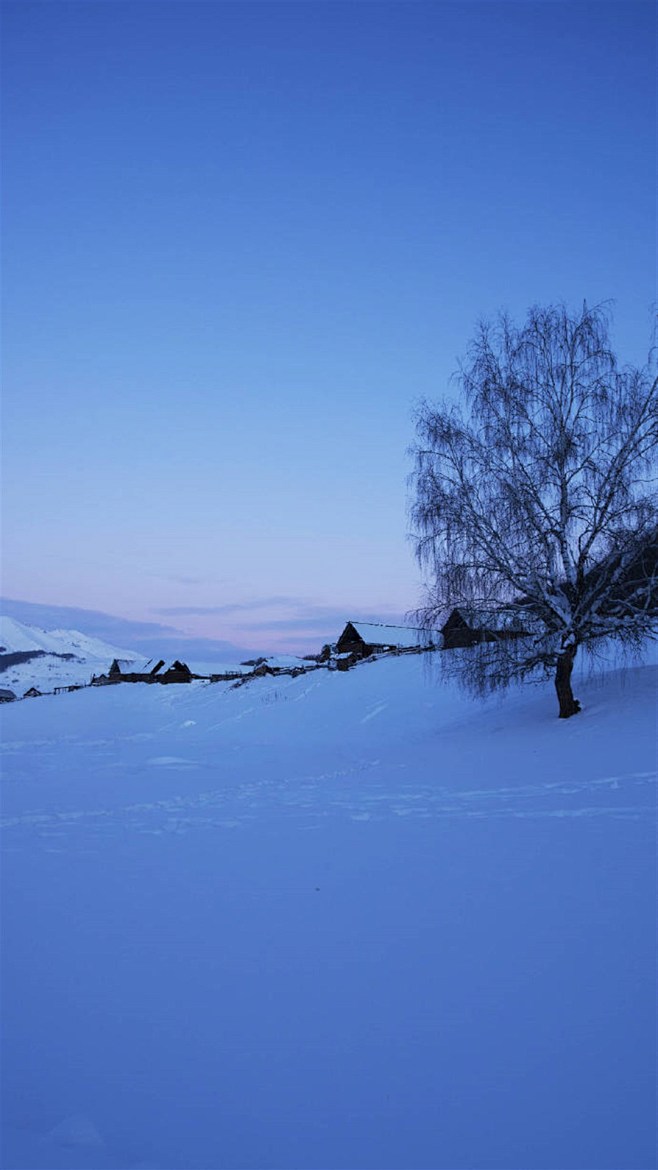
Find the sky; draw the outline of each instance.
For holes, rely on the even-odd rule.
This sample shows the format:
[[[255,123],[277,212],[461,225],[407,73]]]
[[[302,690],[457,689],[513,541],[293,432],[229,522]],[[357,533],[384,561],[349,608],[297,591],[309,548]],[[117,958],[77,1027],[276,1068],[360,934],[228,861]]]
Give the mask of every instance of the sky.
[[[219,640],[257,649],[307,653],[336,638],[348,618],[398,622],[421,601],[421,582],[409,535],[409,486],[416,403],[459,393],[452,378],[478,319],[505,309],[520,321],[531,303],[614,301],[614,342],[622,360],[646,361],[656,294],[655,5],[647,0],[618,3],[540,0],[267,3],[157,0],[3,3],[4,177],[2,593],[30,605],[96,611],[133,623],[156,623],[189,638]]]

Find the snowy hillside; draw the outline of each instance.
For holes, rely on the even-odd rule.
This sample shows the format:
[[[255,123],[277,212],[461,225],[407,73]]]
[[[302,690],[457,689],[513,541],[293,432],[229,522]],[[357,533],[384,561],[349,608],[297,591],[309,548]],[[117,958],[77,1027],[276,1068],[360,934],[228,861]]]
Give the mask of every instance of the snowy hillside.
[[[256,679],[244,685],[121,686],[9,705],[0,710],[3,733],[3,1090],[4,1165],[10,1170],[128,1170],[132,1167],[189,1170],[645,1170],[655,1165],[655,896],[656,667],[643,666],[579,682],[582,715],[558,721],[551,685],[476,704],[431,672],[429,655],[366,663],[352,671]]]
[[[34,626],[26,625],[3,614],[0,618],[0,686],[9,688],[20,698],[28,688],[33,687],[43,691],[51,691],[56,687],[88,683],[92,674],[107,670],[113,659],[142,663],[144,659],[131,651],[126,651],[74,630],[58,630],[46,631]]]

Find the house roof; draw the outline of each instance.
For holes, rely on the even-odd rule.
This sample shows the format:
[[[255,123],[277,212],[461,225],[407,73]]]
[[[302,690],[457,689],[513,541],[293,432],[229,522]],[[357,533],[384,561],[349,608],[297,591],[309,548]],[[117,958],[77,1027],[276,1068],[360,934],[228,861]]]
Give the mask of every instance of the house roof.
[[[380,646],[393,646],[397,648],[412,648],[435,641],[440,641],[441,636],[438,631],[427,631],[417,628],[354,621],[348,623],[356,632],[365,644]]]

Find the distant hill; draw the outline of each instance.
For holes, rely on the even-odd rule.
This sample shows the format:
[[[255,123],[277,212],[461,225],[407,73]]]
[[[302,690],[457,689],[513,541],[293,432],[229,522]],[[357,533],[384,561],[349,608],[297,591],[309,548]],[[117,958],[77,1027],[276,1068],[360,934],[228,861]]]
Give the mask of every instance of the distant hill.
[[[31,686],[43,691],[52,691],[55,687],[88,683],[91,675],[107,669],[114,658],[130,664],[143,665],[146,659],[134,651],[122,649],[75,630],[46,630],[22,623],[3,614],[0,618],[0,675],[2,686],[11,689],[20,698]]]

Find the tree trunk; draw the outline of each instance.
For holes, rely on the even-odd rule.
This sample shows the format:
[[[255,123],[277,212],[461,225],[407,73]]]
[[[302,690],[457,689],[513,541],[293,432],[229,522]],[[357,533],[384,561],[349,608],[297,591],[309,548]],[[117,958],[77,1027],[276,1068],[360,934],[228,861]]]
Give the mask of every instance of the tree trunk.
[[[574,698],[571,683],[571,676],[577,649],[577,645],[565,645],[558,656],[555,679],[555,686],[558,698],[560,718],[568,718],[580,712],[581,706],[578,700]]]

